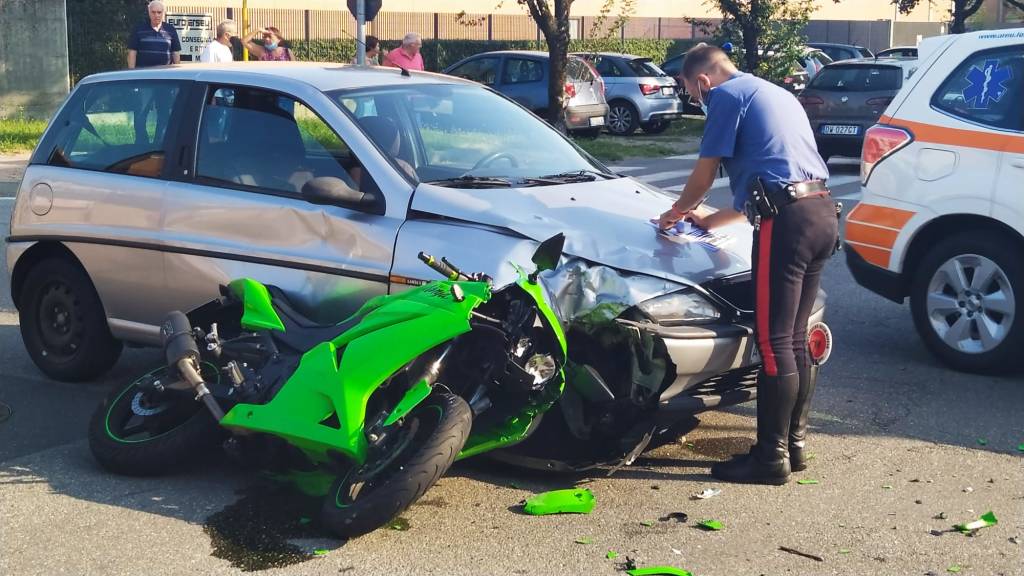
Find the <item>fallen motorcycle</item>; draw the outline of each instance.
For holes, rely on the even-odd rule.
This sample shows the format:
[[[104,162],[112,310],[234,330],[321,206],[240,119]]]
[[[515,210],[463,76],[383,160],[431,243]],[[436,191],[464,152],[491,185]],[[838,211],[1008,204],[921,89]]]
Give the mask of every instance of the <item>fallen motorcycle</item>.
[[[243,277],[222,288],[222,297],[189,313],[171,312],[160,327],[167,364],[111,392],[94,414],[89,427],[89,444],[96,461],[113,472],[132,475],[151,475],[176,471],[221,448],[237,459],[281,475],[321,479],[321,489],[306,489],[323,495],[322,523],[342,538],[362,535],[386,524],[423,495],[456,460],[516,444],[529,436],[563,392],[566,345],[563,330],[544,296],[540,273],[557,267],[565,238],[560,234],[542,243],[533,256],[534,273],[516,266],[518,280],[495,291],[487,275],[462,273],[456,266],[421,253],[419,259],[445,277],[402,293],[372,298],[351,317],[336,325],[317,325],[295,309],[281,290]]]

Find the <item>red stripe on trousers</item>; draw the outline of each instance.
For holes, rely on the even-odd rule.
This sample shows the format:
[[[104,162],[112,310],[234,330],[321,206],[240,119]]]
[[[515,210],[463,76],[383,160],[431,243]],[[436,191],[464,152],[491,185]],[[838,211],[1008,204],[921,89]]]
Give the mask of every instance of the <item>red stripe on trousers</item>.
[[[756,299],[756,326],[757,340],[761,351],[765,373],[769,376],[776,376],[778,371],[774,352],[771,346],[769,326],[770,310],[770,282],[771,244],[773,224],[773,218],[761,219],[759,230]]]

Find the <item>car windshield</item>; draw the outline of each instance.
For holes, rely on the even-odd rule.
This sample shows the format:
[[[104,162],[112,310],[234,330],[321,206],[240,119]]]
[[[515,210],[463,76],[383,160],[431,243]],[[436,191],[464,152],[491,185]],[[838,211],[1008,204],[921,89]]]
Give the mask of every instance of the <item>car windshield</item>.
[[[849,92],[884,91],[897,90],[901,87],[902,79],[901,68],[892,66],[865,66],[833,65],[825,68],[817,75],[809,85],[810,89],[826,91]]]
[[[663,71],[649,59],[635,59],[629,61],[628,64],[631,70],[639,77],[655,77],[666,76],[665,72]]]
[[[594,173],[592,177],[614,177],[606,169],[545,123],[514,103],[481,86],[442,84],[419,85],[334,91],[329,94],[343,109],[353,116],[364,131],[403,170],[414,172],[421,182],[449,181],[470,182],[473,177],[514,180],[554,175]]]

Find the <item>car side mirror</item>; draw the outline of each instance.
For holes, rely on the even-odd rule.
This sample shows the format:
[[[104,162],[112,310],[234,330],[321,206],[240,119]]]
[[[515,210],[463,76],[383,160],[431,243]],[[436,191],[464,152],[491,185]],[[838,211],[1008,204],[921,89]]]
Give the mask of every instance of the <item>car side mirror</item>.
[[[325,176],[314,178],[305,183],[301,190],[302,197],[308,202],[319,205],[334,205],[347,208],[362,209],[375,205],[377,200],[375,194],[362,192],[352,188],[343,180],[336,177]]]
[[[554,270],[557,266],[562,254],[565,240],[565,236],[562,232],[542,242],[532,257],[532,261],[537,267],[535,274],[549,270]]]

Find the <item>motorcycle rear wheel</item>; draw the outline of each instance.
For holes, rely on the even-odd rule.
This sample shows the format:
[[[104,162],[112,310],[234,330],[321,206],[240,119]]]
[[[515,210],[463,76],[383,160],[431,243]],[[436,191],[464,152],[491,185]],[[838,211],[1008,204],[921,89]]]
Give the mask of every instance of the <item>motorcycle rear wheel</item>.
[[[322,518],[324,525],[342,538],[353,538],[370,532],[387,524],[421,497],[451,466],[467,439],[472,425],[472,413],[467,403],[459,396],[447,393],[435,393],[425,400],[404,418],[392,451],[351,471],[334,482],[323,503]]]
[[[118,386],[111,391],[91,418],[88,434],[90,450],[98,463],[108,470],[119,474],[135,476],[150,476],[171,472],[195,463],[218,446],[225,434],[202,403],[193,400],[190,394],[158,394],[136,387],[145,378],[169,379],[168,367],[161,367],[126,385]],[[216,368],[207,363],[203,368],[204,378],[217,378]]]

